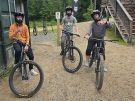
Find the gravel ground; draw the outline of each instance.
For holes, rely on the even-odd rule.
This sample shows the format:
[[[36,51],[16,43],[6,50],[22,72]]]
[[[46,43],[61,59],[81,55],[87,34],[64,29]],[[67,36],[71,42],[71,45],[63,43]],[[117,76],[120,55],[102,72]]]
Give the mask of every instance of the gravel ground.
[[[61,60],[61,56],[59,55],[60,51],[60,47],[56,45],[53,34],[48,34],[47,36],[41,35],[36,36],[32,36],[32,43],[33,49],[35,56],[35,60],[42,68],[44,72],[45,80],[41,89],[36,95],[31,98],[27,99],[20,99],[15,97],[10,90],[8,84],[8,79],[3,80],[0,84],[0,101],[54,101],[135,101],[135,64],[134,66],[135,60],[135,47],[119,45],[115,43],[106,42],[106,58],[105,65],[108,69],[109,70],[105,74],[104,82],[102,90],[98,92],[95,87],[95,78],[94,67],[92,68],[85,68],[83,64],[81,68],[79,71],[74,74],[67,73],[63,68]],[[84,56],[84,61],[83,63],[85,62],[85,51],[87,44],[87,40],[82,37],[79,38],[76,38],[75,42],[77,47],[79,47],[82,52]],[[88,26],[89,21],[86,23],[82,23],[78,24],[79,28],[79,31],[81,35],[82,36],[86,33]]]

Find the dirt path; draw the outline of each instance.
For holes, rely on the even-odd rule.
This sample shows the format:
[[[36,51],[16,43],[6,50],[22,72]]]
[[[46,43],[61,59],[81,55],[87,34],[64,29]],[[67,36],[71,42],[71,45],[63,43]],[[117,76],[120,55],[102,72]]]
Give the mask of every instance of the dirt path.
[[[135,48],[134,47],[124,46],[113,43],[107,43],[106,46],[106,68],[107,66],[109,72],[105,73],[104,84],[102,90],[98,92],[95,87],[95,74],[93,69],[87,68],[82,67],[77,73],[73,74],[67,73],[63,68],[61,61],[61,56],[59,55],[60,51],[60,47],[57,46],[52,39],[53,35],[49,35],[47,36],[39,36],[32,38],[33,47],[35,56],[35,61],[43,68],[45,76],[45,80],[42,88],[34,97],[27,99],[21,99],[15,98],[9,89],[8,85],[8,81],[6,80],[0,83],[0,101],[53,101],[135,101],[135,52]],[[77,38],[76,41],[76,46],[80,48],[84,56],[85,56],[85,52],[86,46],[87,41],[85,39],[81,38]],[[80,25],[79,23],[79,28],[81,35],[85,34],[86,30],[88,26],[88,23],[81,23]]]

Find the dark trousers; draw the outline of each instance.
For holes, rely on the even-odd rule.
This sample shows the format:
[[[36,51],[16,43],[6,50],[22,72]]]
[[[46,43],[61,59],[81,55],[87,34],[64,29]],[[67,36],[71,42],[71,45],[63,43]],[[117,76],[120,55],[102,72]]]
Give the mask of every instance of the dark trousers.
[[[96,43],[99,48],[99,46],[101,41],[98,41],[89,39],[88,42],[88,43],[86,51],[86,55],[89,56],[90,56],[93,48],[94,48],[94,47]],[[102,42],[102,46],[105,50],[104,42]],[[100,53],[103,53],[103,50],[100,50]]]
[[[61,50],[63,53],[64,49],[64,44],[66,40],[66,36],[62,36],[61,39]]]
[[[17,42],[15,43],[13,43],[13,47],[15,51],[15,64],[17,64],[20,60],[22,49],[23,45]],[[26,53],[29,59],[30,60],[34,60],[34,57],[33,52],[31,46],[28,46],[28,51]],[[33,65],[28,66],[30,67],[30,70],[33,69]]]

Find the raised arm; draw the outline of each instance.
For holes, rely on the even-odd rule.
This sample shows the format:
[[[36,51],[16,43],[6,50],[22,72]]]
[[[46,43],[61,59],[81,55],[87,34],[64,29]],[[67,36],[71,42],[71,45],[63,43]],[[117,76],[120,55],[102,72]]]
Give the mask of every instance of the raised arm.
[[[83,36],[88,39],[89,39],[89,38],[92,34],[92,23],[90,23],[86,34]]]

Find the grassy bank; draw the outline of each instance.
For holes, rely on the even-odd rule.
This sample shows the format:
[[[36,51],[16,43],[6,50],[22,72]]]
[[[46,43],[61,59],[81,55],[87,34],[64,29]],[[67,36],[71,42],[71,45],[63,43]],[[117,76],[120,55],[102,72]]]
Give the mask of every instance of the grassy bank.
[[[9,76],[10,73],[13,67],[13,65],[8,66],[6,69],[0,69],[0,80],[5,78],[5,77]]]
[[[113,28],[111,29],[109,29],[106,33],[106,37],[113,40],[120,40],[116,43],[123,45],[127,45],[127,43],[123,41],[122,37],[121,36],[117,34],[116,36]]]
[[[52,26],[56,25],[57,22],[54,20],[50,21],[47,21],[46,24],[48,26]],[[42,20],[38,20],[35,22],[37,27],[43,27],[43,21]],[[30,21],[30,28],[34,27],[33,26],[33,21]]]

